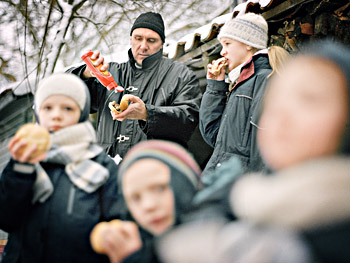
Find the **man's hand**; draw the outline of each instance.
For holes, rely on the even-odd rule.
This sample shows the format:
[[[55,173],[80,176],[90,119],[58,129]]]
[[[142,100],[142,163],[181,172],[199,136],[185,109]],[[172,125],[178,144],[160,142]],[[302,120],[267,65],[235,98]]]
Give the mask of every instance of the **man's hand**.
[[[123,96],[127,96],[130,101],[130,103],[127,109],[122,112],[118,114],[117,114],[112,111],[111,112],[111,113],[113,120],[123,121],[126,119],[130,119],[147,121],[147,111],[144,103],[139,97],[129,94],[127,94]]]
[[[101,64],[102,64],[100,71],[104,71],[108,69],[109,65],[108,63],[105,63],[104,59],[101,55],[100,57],[100,53],[97,49],[96,51],[95,50],[90,58],[95,61],[91,62],[97,67],[98,66]],[[83,71],[83,76],[84,78],[88,78],[95,77],[94,73],[88,68],[90,67],[86,67],[84,73]],[[92,50],[88,50],[87,52],[91,51]]]

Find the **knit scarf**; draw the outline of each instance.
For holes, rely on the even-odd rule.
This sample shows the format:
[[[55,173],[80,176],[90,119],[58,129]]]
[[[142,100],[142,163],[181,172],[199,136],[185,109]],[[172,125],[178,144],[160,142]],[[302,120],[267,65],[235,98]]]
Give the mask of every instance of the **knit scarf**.
[[[91,160],[94,157],[101,153],[104,150],[96,144],[96,137],[94,129],[90,122],[87,121],[82,123],[64,128],[56,132],[51,134],[52,147],[48,153],[46,159],[42,162],[62,164],[65,165],[65,170],[71,182],[78,188],[88,193],[91,193],[95,191],[109,179],[109,171],[104,167],[98,163]],[[53,185],[48,175],[38,162],[36,166],[37,177],[34,186],[34,194],[32,202],[34,203],[37,201],[43,203],[50,197],[54,190]]]

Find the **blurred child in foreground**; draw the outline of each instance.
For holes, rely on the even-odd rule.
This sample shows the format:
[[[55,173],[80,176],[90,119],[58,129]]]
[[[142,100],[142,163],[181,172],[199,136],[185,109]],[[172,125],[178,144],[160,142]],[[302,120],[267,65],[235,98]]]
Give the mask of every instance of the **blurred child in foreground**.
[[[118,166],[103,151],[101,147],[96,144],[96,137],[94,129],[89,121],[90,97],[86,86],[79,78],[71,74],[54,74],[41,81],[35,95],[35,112],[39,124],[50,132],[52,146],[49,151],[33,159],[37,145],[27,148],[21,154],[21,149],[25,148],[28,142],[16,136],[10,142],[8,147],[12,157],[2,174],[0,181],[0,228],[9,233],[9,239],[5,249],[2,262],[43,263],[60,263],[65,262],[74,263],[87,262],[95,263],[110,262],[106,256],[95,253],[92,249],[89,242],[89,234],[94,225],[103,220],[110,220],[119,216],[119,210],[117,200],[117,187],[116,176]]]
[[[173,227],[180,224],[182,220],[181,218],[190,206],[192,198],[197,191],[199,186],[199,176],[201,171],[198,165],[190,154],[182,147],[172,142],[157,140],[149,140],[138,144],[131,148],[121,164],[118,173],[119,180],[125,202],[129,212],[124,221],[119,221],[119,224],[114,228],[112,223],[101,235],[101,246],[106,254],[110,257],[111,262],[135,262],[154,263],[158,262],[157,256],[154,252],[154,239],[160,236]],[[139,226],[136,230],[134,222]]]

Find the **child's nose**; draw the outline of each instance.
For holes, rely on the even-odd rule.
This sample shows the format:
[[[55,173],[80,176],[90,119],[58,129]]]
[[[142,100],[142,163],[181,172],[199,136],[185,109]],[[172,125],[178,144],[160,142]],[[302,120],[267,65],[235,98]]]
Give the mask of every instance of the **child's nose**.
[[[221,52],[220,50],[220,55],[222,56],[226,55],[227,52],[225,48],[222,48]]]
[[[151,210],[155,208],[156,206],[157,201],[156,200],[152,195],[148,195],[144,197],[142,204],[144,209],[147,210]]]
[[[51,112],[51,117],[57,119],[62,117],[62,113],[58,108],[54,108]]]

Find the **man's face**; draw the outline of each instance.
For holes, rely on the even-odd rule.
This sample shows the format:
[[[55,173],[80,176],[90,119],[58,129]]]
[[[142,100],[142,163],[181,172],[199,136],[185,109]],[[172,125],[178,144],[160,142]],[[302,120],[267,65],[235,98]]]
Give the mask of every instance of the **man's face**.
[[[131,36],[130,39],[131,47],[133,56],[137,63],[137,64],[142,65],[142,63],[143,59],[158,52],[163,46],[163,44],[159,34],[152,30],[145,28],[138,28],[133,31]]]

